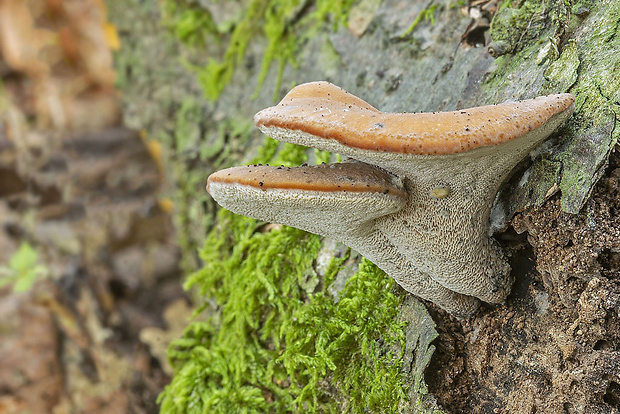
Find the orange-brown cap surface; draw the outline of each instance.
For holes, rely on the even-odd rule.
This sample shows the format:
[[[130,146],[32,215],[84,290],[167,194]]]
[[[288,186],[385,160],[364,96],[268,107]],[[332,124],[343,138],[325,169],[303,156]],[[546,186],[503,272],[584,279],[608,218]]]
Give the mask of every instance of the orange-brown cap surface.
[[[360,162],[353,161],[334,164],[325,164],[313,166],[305,166],[293,168],[257,165],[244,167],[234,167],[216,172],[209,177],[207,189],[212,182],[244,185],[265,190],[270,189],[291,189],[327,192],[347,191],[352,192],[371,192],[396,195],[405,199],[407,195],[399,181],[396,177],[377,167]]]
[[[570,94],[549,95],[527,100],[446,112],[430,113],[382,113],[364,101],[327,82],[314,82],[297,86],[290,91],[278,105],[259,112],[254,118],[256,126],[301,132],[325,139],[334,140],[348,147],[383,152],[426,155],[435,154],[451,154],[463,152],[486,146],[496,145],[517,138],[542,126],[553,116],[572,109],[575,97]]]

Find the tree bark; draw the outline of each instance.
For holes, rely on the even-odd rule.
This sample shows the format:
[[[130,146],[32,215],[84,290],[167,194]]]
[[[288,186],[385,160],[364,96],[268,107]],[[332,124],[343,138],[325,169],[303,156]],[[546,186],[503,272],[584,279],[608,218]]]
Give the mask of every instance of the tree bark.
[[[575,2],[559,0],[507,2],[470,2],[469,7],[450,1],[361,0],[352,6],[347,24],[334,31],[324,25],[309,37],[298,37],[294,65],[285,62],[280,83],[277,64],[272,64],[256,97],[250,98],[260,83],[261,61],[268,44],[264,38],[253,39],[217,101],[206,101],[194,72],[215,56],[224,56],[227,41],[181,44],[177,33],[162,26],[162,12],[155,2],[109,2],[111,17],[122,35],[122,48],[116,57],[127,127],[146,130],[150,138],[164,142],[168,154],[169,190],[176,199],[176,218],[187,269],[194,269],[200,264],[195,252],[213,224],[216,207],[204,191],[207,175],[214,170],[251,161],[264,138],[250,125],[254,113],[275,103],[295,84],[325,79],[360,97],[384,112],[445,111],[569,91],[576,96],[576,112],[567,125],[518,169],[496,201],[493,211],[504,219],[499,240],[509,256],[516,282],[506,304],[480,311],[470,320],[458,321],[429,304],[428,311],[411,297],[402,303],[399,317],[409,322],[403,372],[410,386],[408,398],[400,402],[401,412],[424,412],[437,407],[434,397],[428,395],[422,373],[430,363],[425,375],[431,392],[446,412],[530,412],[586,411],[609,412],[620,409],[620,331],[617,311],[620,238],[617,231],[620,200],[614,185],[620,172],[614,151],[620,132],[615,126],[620,112],[620,4],[613,0]],[[216,24],[223,24],[249,5],[241,1],[224,5],[201,2]],[[305,1],[295,18],[302,18],[315,4]],[[294,19],[290,20],[288,29],[294,32]],[[438,331],[439,340],[430,345]]]

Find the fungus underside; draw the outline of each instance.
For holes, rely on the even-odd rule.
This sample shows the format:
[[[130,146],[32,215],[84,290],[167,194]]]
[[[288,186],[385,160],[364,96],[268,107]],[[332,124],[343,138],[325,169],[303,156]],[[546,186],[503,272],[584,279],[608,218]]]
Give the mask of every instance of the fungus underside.
[[[313,412],[341,412],[344,406],[348,412],[394,412],[407,393],[400,366],[404,344],[403,324],[396,317],[402,297],[393,293],[394,282],[370,262],[363,260],[358,272],[347,282],[336,303],[327,289],[348,257],[333,260],[321,281],[311,266],[323,244],[318,236],[285,226],[265,232],[260,231],[261,222],[221,210],[200,254],[206,266],[186,279],[186,288],[194,289],[205,301],[182,337],[171,344],[168,355],[176,371],[171,383],[160,396],[161,410],[166,413],[223,412],[285,412],[302,410]],[[305,161],[306,149],[291,144],[283,145],[268,139],[254,162],[269,160],[274,164],[297,165]],[[328,159],[329,153],[316,153],[318,162]],[[211,299],[217,304],[216,311],[207,305]]]

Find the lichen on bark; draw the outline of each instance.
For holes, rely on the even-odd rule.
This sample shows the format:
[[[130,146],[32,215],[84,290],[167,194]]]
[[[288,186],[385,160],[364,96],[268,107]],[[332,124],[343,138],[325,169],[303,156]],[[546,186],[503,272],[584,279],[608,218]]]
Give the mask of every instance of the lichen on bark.
[[[540,205],[551,195],[560,189],[562,210],[575,214],[581,209],[604,170],[610,153],[618,141],[620,133],[615,127],[620,113],[620,79],[615,75],[620,69],[617,52],[620,47],[620,37],[616,35],[620,29],[620,4],[612,1],[592,2],[568,3],[548,0],[544,2],[525,1],[517,8],[504,8],[494,20],[492,34],[494,42],[507,42],[512,45],[505,50],[517,52],[499,58],[498,69],[493,74],[487,87],[502,88],[511,83],[510,79],[520,79],[535,85],[536,94],[571,92],[576,96],[576,108],[574,118],[561,133],[562,141],[551,148],[534,162],[528,179],[521,182],[519,186],[509,188],[512,194],[508,209],[508,215],[532,205]],[[543,29],[532,29],[531,21],[549,23],[543,25]],[[496,18],[508,14],[511,18]]]

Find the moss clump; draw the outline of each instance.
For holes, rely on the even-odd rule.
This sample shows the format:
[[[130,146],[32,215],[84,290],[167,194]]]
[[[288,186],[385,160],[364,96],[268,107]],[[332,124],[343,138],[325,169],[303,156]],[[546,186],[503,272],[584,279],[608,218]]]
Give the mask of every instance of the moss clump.
[[[163,8],[167,11],[168,23],[177,37],[186,43],[194,44],[208,37],[217,39],[229,37],[227,48],[222,60],[212,59],[204,66],[193,66],[206,98],[213,101],[217,99],[225,87],[232,79],[236,67],[241,64],[250,41],[258,37],[263,37],[268,40],[262,59],[255,95],[260,91],[273,61],[278,62],[278,79],[274,94],[279,90],[283,70],[287,63],[294,64],[297,47],[315,34],[317,29],[331,17],[333,29],[346,22],[349,10],[354,0],[313,0],[305,3],[300,0],[251,0],[244,8],[238,20],[219,26],[214,23],[208,10],[187,2],[179,2],[175,0],[167,0]]]
[[[191,46],[200,46],[205,44],[209,38],[218,33],[218,29],[210,13],[199,5],[190,1],[177,0],[173,1],[167,1],[163,4],[162,11],[165,23],[177,38],[182,42]]]
[[[333,260],[319,289],[307,292],[308,278],[313,277],[311,265],[321,246],[319,237],[288,227],[261,233],[257,221],[222,210],[218,218],[218,224],[208,237],[201,255],[207,265],[188,279],[186,288],[196,287],[201,295],[213,298],[219,310],[207,320],[192,322],[182,338],[171,343],[169,355],[175,370],[174,378],[160,397],[162,413],[306,411],[339,412],[343,406],[350,412],[395,411],[401,398],[406,395],[400,369],[401,353],[381,351],[380,343],[404,345],[403,325],[395,321],[401,299],[390,292],[394,282],[368,261],[362,262],[359,272],[349,280],[336,303],[327,290],[344,259]]]
[[[347,257],[334,259],[322,277],[317,276],[312,265],[321,247],[320,237],[287,226],[262,232],[262,223],[220,209],[215,226],[208,236],[200,255],[206,266],[188,278],[185,287],[196,290],[200,297],[209,298],[196,314],[209,316],[189,324],[183,337],[170,344],[169,356],[176,373],[171,383],[160,396],[161,411],[166,413],[241,412],[338,412],[395,411],[406,392],[401,371],[402,350],[404,346],[404,324],[396,321],[401,298],[392,294],[393,280],[369,262],[363,260],[358,271],[346,284],[337,301],[327,291]],[[299,164],[306,159],[306,148],[284,144],[280,150],[277,142],[268,139],[255,161],[290,165]],[[318,153],[316,159],[325,159],[328,154]]]

